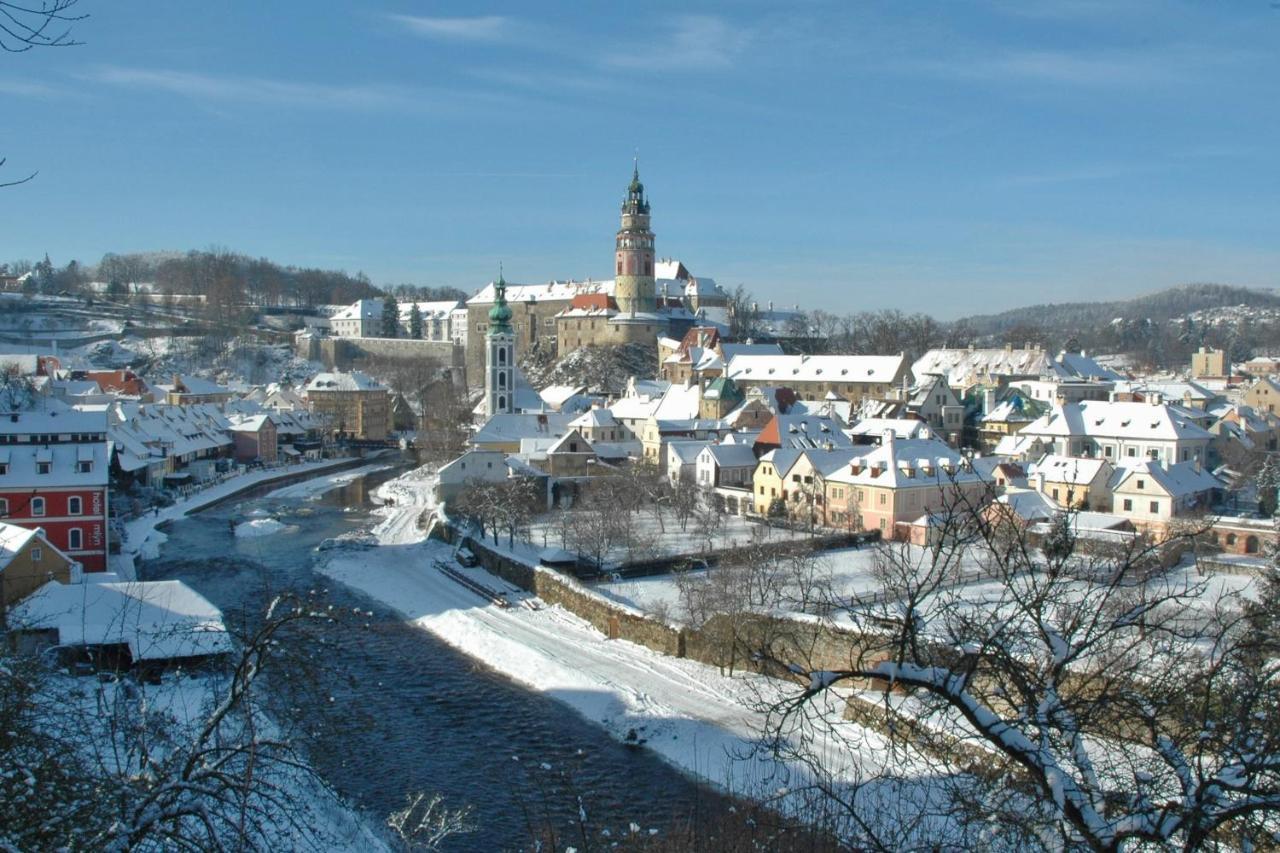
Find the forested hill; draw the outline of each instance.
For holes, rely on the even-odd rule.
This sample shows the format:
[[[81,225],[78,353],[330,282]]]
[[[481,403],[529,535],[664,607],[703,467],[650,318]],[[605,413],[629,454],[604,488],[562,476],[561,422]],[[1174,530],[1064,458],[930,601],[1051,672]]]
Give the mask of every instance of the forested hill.
[[[1069,336],[1086,334],[1091,330],[1119,319],[1123,321],[1149,320],[1156,323],[1185,317],[1196,312],[1231,307],[1280,310],[1280,295],[1276,291],[1207,283],[1181,285],[1126,300],[1099,302],[1077,302],[1035,305],[994,314],[969,316],[957,321],[979,335],[998,335],[1013,329],[1033,324],[1045,332]]]

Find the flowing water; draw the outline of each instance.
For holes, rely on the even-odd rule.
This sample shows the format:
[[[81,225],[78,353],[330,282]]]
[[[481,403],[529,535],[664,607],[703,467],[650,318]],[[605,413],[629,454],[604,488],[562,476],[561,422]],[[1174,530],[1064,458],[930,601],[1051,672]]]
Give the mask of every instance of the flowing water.
[[[313,765],[337,791],[380,821],[414,792],[441,793],[449,806],[472,805],[476,831],[446,843],[449,850],[501,850],[526,848],[551,825],[556,828],[559,849],[582,842],[579,816],[585,813],[595,843],[606,828],[615,838],[634,821],[645,831],[726,807],[724,800],[643,750],[628,749],[557,701],[526,689],[470,659],[427,632],[406,624],[387,608],[312,571],[315,546],[328,537],[369,528],[375,521],[368,492],[397,472],[380,472],[359,478],[317,498],[269,498],[270,486],[171,524],[158,559],[144,564],[143,579],[183,579],[225,611],[230,622],[240,613],[260,611],[273,592],[327,589],[326,601],[346,613],[371,612],[347,623],[322,647],[287,649],[291,653],[323,658],[327,664],[306,675],[314,702],[305,704],[299,716],[304,726],[326,732],[308,749]],[[231,527],[251,517],[276,518],[288,525],[284,531],[253,538],[235,538]]]

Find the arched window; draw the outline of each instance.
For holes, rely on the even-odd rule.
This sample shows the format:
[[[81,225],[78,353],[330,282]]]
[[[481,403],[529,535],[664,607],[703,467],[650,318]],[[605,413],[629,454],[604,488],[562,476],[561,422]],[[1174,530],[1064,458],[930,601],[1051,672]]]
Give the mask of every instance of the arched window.
[[[1247,537],[1245,545],[1245,552],[1248,554],[1256,554],[1259,550],[1259,542],[1258,537],[1251,535]]]
[[[506,352],[505,348],[498,348],[498,365],[505,365],[506,361]]]
[[[83,546],[83,537],[82,530],[78,528],[73,528],[68,531],[68,546],[69,550],[80,550]]]
[[[500,372],[498,376],[498,384],[499,388],[506,388],[506,376],[505,372]]]
[[[44,498],[40,497],[34,497],[31,501],[31,514],[34,516],[41,516],[45,515],[46,507],[46,502]]]
[[[1229,546],[1233,546],[1236,544],[1237,538],[1236,534],[1232,533],[1228,533],[1226,537],[1226,544]]]
[[[82,514],[82,499],[78,496],[73,496],[68,499],[68,515],[78,515]]]
[[[501,395],[498,398],[497,410],[502,411],[506,408],[505,396]]]

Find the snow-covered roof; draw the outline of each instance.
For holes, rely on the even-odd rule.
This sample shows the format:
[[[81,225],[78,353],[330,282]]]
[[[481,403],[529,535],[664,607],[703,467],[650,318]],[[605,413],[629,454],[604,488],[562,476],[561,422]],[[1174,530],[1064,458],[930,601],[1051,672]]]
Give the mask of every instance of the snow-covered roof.
[[[830,481],[860,485],[896,488],[978,481],[979,477],[960,454],[937,438],[884,441],[881,445],[865,447],[860,455],[853,457],[851,464],[828,476]]]
[[[701,389],[696,385],[671,385],[663,395],[654,411],[652,416],[661,420],[675,420],[697,418],[701,396]]]
[[[46,547],[71,562],[71,559],[42,537],[42,529],[25,527],[0,521],[0,572],[30,544],[33,539],[41,537],[42,547]]]
[[[1027,521],[1031,521],[1051,518],[1057,513],[1057,508],[1049,502],[1047,498],[1038,491],[1027,489],[1020,489],[1007,491],[995,499],[995,503],[1003,505],[1020,518]]]
[[[49,582],[11,610],[11,623],[26,629],[56,629],[60,645],[127,645],[134,661],[171,659],[228,653],[234,646],[222,620],[222,613],[202,596],[180,580],[60,584]]]
[[[191,406],[165,405],[143,405],[122,402],[108,408],[108,433],[113,445],[116,462],[122,470],[130,472],[161,463],[166,459],[209,453],[232,444],[228,418],[213,405],[205,404]]]
[[[687,440],[675,440],[668,442],[666,446],[669,458],[673,457],[683,464],[693,464],[702,450],[710,446],[710,439],[689,439]]]
[[[757,460],[750,444],[726,444],[722,443],[706,446],[699,455],[717,467],[752,468],[756,465]]]
[[[1111,467],[1109,462],[1103,459],[1094,457],[1074,457],[1056,454],[1047,454],[1038,461],[1029,466],[1028,475],[1032,477],[1038,474],[1043,474],[1046,480],[1052,482],[1086,486],[1094,482],[1102,471]]]
[[[506,283],[505,298],[508,303],[538,301],[570,301],[574,296],[590,293],[614,294],[614,280],[554,281],[543,284],[518,284]],[[468,304],[489,304],[495,301],[495,283],[491,282],[467,300]]]
[[[560,438],[569,431],[573,415],[551,412],[545,413],[532,413],[496,414],[490,417],[480,428],[471,440],[474,445],[519,442],[522,438]]]
[[[983,348],[936,348],[928,351],[912,364],[912,373],[917,376],[928,374],[940,374],[946,377],[951,384],[971,376],[1026,376],[1037,377],[1051,372],[1052,359],[1048,353],[1041,349]]]
[[[784,385],[790,382],[860,383],[893,384],[907,366],[905,356],[849,355],[762,355],[745,354],[734,356],[727,366],[726,374],[737,381],[745,380],[764,381]]]
[[[179,394],[199,396],[231,394],[229,389],[209,380],[194,375],[179,375],[174,377],[174,383],[166,386],[160,386]]]
[[[1159,484],[1162,489],[1174,498],[1179,498],[1224,488],[1225,484],[1209,470],[1192,462],[1177,463],[1166,467],[1159,461],[1146,461],[1134,464],[1129,464],[1117,469],[1112,479],[1112,489],[1118,489],[1133,479],[1139,477],[1148,478]]]
[[[24,436],[29,435],[56,435],[67,441],[70,435],[85,434],[105,434],[107,425],[106,416],[100,412],[88,412],[77,410],[60,403],[37,411],[0,412],[0,435]]]
[[[617,423],[610,409],[594,408],[583,413],[570,422],[570,426],[575,428],[588,427],[615,427]]]
[[[1084,401],[1054,406],[1044,415],[1022,429],[1021,434],[1058,437],[1079,436],[1142,439],[1190,440],[1211,438],[1211,434],[1195,423],[1195,415],[1177,406],[1144,402]]]
[[[359,371],[345,372],[337,371],[317,374],[307,385],[305,389],[306,393],[322,393],[340,391],[386,391],[386,387],[367,375]]]
[[[845,431],[852,437],[869,436],[882,437],[887,430],[892,430],[897,438],[927,438],[932,436],[932,432],[927,423],[918,419],[886,418],[867,418],[853,424]]]

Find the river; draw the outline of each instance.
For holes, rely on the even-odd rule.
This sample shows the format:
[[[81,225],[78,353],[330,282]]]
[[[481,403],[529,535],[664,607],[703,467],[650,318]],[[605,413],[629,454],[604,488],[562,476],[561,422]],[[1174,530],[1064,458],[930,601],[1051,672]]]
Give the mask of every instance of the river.
[[[343,796],[381,821],[413,792],[441,793],[449,806],[472,806],[475,831],[447,842],[448,850],[505,850],[526,848],[552,828],[560,847],[581,842],[579,816],[584,813],[594,842],[604,841],[602,829],[616,837],[635,821],[645,832],[727,807],[724,799],[645,751],[626,747],[555,700],[529,690],[471,660],[426,631],[409,626],[387,608],[313,572],[314,549],[322,540],[375,524],[369,492],[396,471],[369,474],[318,497],[267,497],[272,485],[170,524],[158,558],[141,567],[142,579],[182,579],[227,613],[229,624],[242,613],[259,611],[274,590],[305,592],[328,587],[326,601],[346,613],[366,612],[327,640],[319,655],[329,664],[307,673],[309,695],[320,699],[301,710],[303,726],[326,732],[307,749],[313,766]],[[233,538],[231,524],[253,516],[277,518],[288,527],[270,536]],[[288,654],[317,657],[316,648],[298,636]]]

